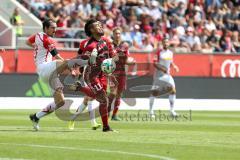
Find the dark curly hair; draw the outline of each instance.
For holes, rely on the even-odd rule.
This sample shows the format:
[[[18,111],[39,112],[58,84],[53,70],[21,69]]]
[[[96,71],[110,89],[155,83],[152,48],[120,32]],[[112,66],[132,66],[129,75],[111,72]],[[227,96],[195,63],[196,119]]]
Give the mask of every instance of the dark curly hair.
[[[50,19],[46,19],[42,22],[43,30],[44,32],[45,28],[49,28],[51,24],[52,23],[56,23],[54,20]]]
[[[92,26],[93,22],[94,23],[98,21],[95,19],[89,19],[86,23],[84,27],[84,30],[87,36],[91,37],[92,35],[91,31],[90,30]]]

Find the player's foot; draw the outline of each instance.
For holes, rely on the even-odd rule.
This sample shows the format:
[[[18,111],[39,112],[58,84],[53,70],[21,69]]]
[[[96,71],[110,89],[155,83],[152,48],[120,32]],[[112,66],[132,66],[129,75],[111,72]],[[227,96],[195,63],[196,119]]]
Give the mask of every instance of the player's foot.
[[[149,116],[151,119],[155,119],[155,115],[153,110],[149,112]]]
[[[108,126],[105,127],[104,126],[102,131],[105,132],[114,132],[114,130],[113,130]]]
[[[70,120],[68,124],[68,128],[71,130],[74,130],[75,122],[76,121]]]
[[[177,117],[179,115],[174,111],[170,111],[170,115],[173,117]]]
[[[121,121],[121,120],[118,116],[114,115],[113,115],[111,119],[113,121]]]
[[[97,123],[92,126],[92,130],[96,130],[101,127],[101,124]]]
[[[38,122],[39,124],[39,118],[36,117],[36,114],[32,114],[30,115],[29,116],[30,120],[32,121],[33,127],[37,132],[40,128]]]

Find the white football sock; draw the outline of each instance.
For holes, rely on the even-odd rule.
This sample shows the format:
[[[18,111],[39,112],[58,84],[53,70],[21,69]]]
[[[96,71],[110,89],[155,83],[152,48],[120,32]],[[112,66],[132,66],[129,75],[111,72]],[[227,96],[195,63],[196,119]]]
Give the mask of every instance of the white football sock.
[[[95,126],[97,123],[95,117],[95,109],[93,109],[92,102],[94,101],[88,101],[88,109],[91,123],[92,126]]]
[[[44,108],[40,111],[36,113],[36,117],[40,119],[41,118],[53,112],[54,112],[56,106],[57,105],[53,102],[49,104]]]
[[[150,95],[149,100],[149,112],[150,114],[154,114],[153,107],[155,97],[152,95]]]
[[[78,108],[76,112],[78,113],[82,113],[85,109],[87,107],[83,102]]]
[[[173,112],[174,112],[174,105],[176,98],[176,94],[173,94],[169,95],[170,111]]]
[[[71,120],[75,120],[79,115],[79,114],[83,112],[87,106],[83,103],[80,105],[79,105],[77,109],[75,114],[71,117]]]

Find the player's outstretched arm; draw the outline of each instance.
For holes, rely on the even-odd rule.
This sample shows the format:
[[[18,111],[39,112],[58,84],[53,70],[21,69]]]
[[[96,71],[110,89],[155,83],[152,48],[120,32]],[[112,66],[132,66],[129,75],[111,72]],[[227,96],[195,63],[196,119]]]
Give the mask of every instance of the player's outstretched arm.
[[[179,67],[173,62],[172,61],[171,65],[177,73],[178,71],[179,73]]]
[[[60,54],[58,54],[54,57],[57,59],[61,59],[60,60],[64,61],[64,57],[63,59]]]

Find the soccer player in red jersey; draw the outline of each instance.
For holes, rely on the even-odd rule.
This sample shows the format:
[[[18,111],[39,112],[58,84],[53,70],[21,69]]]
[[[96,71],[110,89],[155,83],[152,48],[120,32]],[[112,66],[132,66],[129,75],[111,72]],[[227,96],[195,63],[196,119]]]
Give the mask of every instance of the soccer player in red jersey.
[[[112,45],[111,40],[103,36],[104,35],[104,31],[101,23],[95,19],[91,19],[86,22],[84,29],[86,34],[89,38],[81,42],[80,45],[79,52],[78,50],[79,55],[91,55],[97,53],[96,63],[91,65],[86,66],[83,73],[84,80],[88,86],[91,90],[92,91],[86,90],[82,90],[82,88],[78,86],[78,90],[82,91],[83,92],[87,95],[94,98],[100,103],[99,110],[101,117],[103,125],[103,130],[104,132],[113,131],[110,127],[108,123],[108,97],[106,91],[106,87],[107,85],[103,77],[103,73],[101,69],[101,65],[103,61],[104,60],[108,58],[113,58],[114,61],[117,61],[118,59]],[[94,96],[91,96],[93,92]]]
[[[135,64],[135,60],[131,57],[129,57],[128,43],[122,41],[121,38],[121,28],[117,27],[113,29],[113,44],[119,59],[116,63],[116,68],[113,74],[117,83],[113,88],[111,86],[111,92],[113,92],[114,93],[110,95],[109,99],[109,103],[113,102],[114,102],[114,107],[112,117],[111,119],[117,121],[121,120],[117,117],[117,113],[120,105],[120,99],[123,92],[126,88],[126,74],[125,65],[128,65]],[[113,97],[110,96],[115,95],[115,102],[113,101]],[[111,105],[109,104],[109,108]]]

